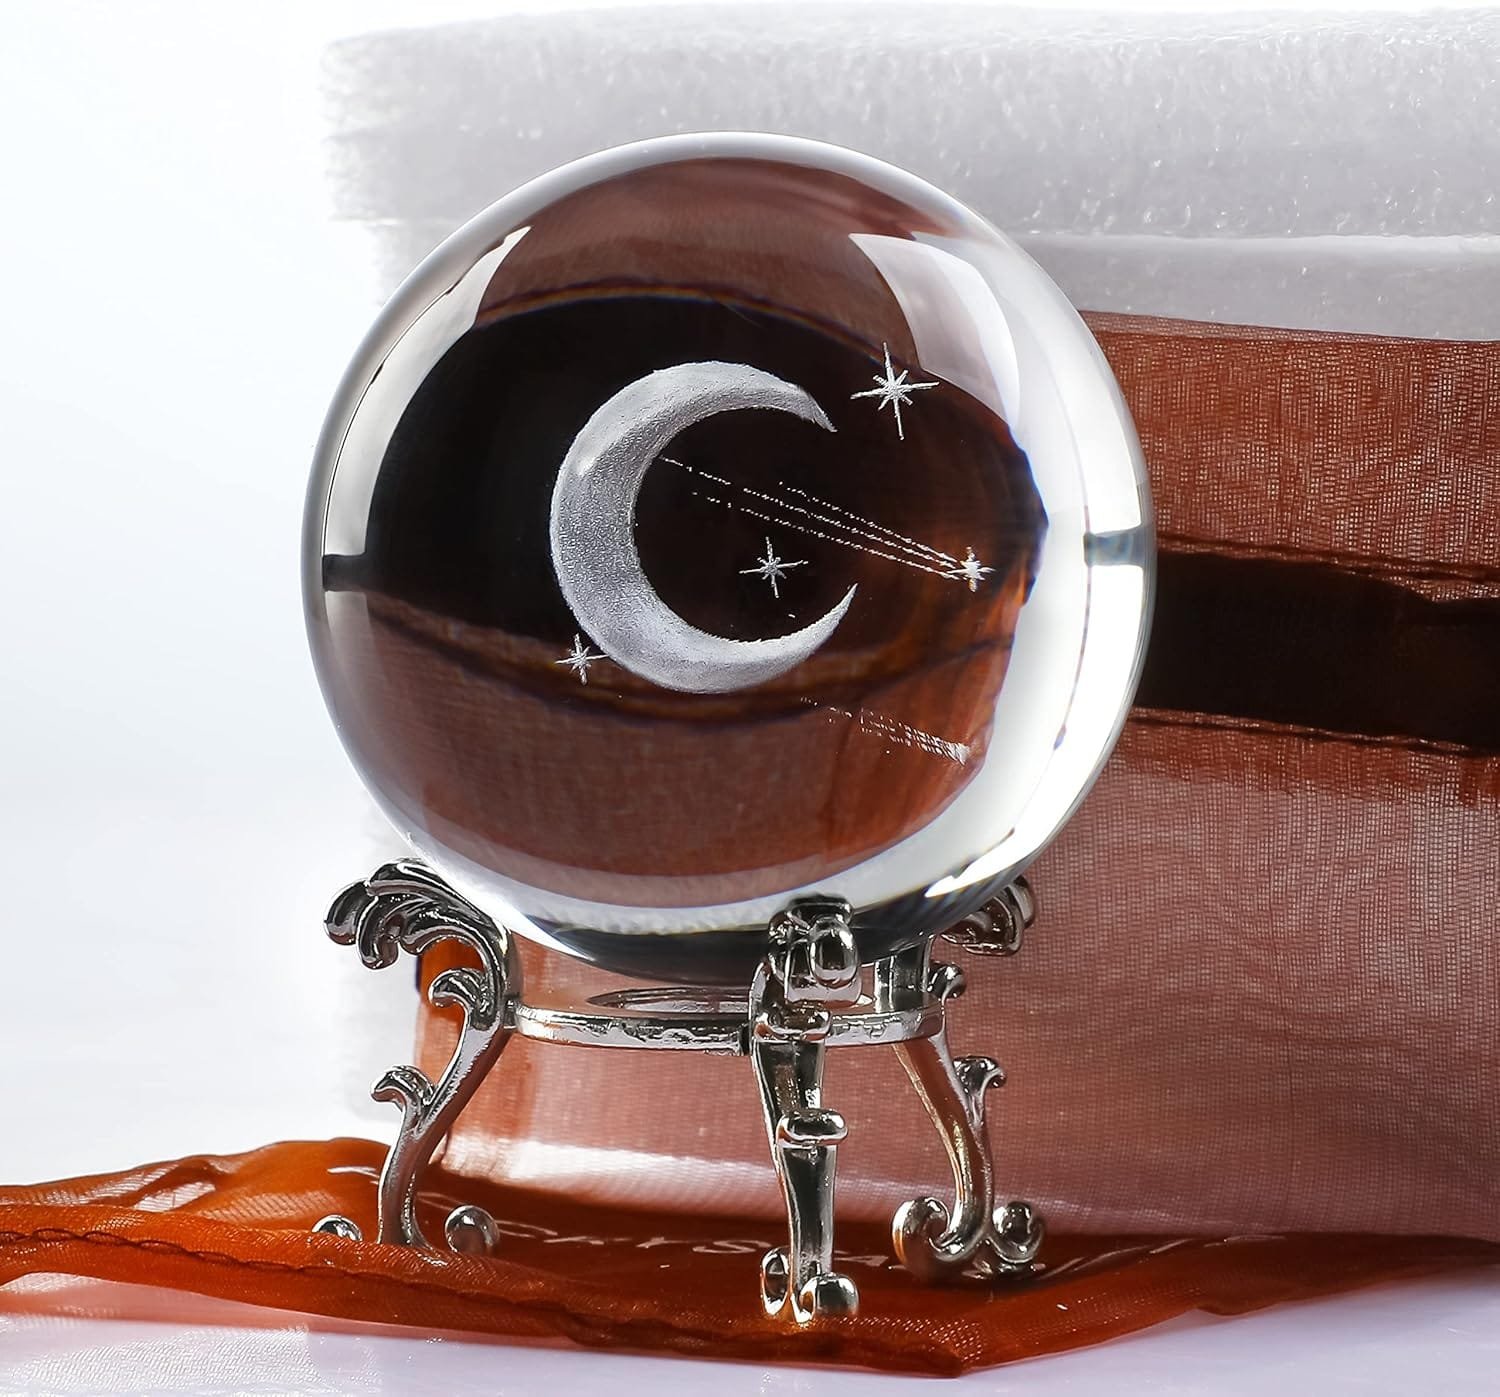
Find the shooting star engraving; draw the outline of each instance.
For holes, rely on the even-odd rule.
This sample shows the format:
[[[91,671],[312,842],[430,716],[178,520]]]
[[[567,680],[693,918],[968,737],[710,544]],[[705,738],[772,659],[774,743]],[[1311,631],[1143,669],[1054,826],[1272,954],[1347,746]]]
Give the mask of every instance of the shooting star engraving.
[[[970,548],[963,560],[784,482],[777,482],[778,494],[743,485],[677,459],[663,456],[659,459],[715,487],[692,491],[705,502],[745,514],[782,529],[788,529],[933,575],[945,580],[965,582],[972,593],[994,569],[983,565]],[[797,503],[788,497],[793,494],[806,503]]]
[[[986,576],[993,573],[994,569],[980,564],[971,547],[966,552],[965,558],[950,572],[944,575],[949,578],[966,582],[971,593],[976,592],[980,581]]]
[[[821,712],[853,721],[860,730],[874,736],[942,758],[961,766],[967,764],[972,751],[969,745],[942,738],[877,711],[864,709],[852,710],[807,698],[802,701]]]

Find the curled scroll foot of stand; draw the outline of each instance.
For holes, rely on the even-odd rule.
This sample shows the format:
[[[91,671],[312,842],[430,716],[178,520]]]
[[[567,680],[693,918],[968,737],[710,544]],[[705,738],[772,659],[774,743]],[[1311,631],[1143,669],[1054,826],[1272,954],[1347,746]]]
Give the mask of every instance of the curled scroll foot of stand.
[[[363,1241],[362,1229],[351,1218],[338,1214],[330,1214],[317,1221],[311,1230],[317,1234],[330,1236],[349,1241]]]
[[[499,1244],[499,1229],[493,1217],[484,1209],[476,1205],[460,1205],[452,1210],[445,1221],[444,1232],[448,1247],[455,1252],[485,1255],[495,1253]],[[363,1233],[358,1224],[344,1215],[332,1214],[319,1220],[312,1228],[312,1232],[351,1241],[363,1241]]]
[[[433,978],[428,997],[435,1007],[457,1007],[463,1015],[458,1043],[442,1076],[435,1082],[415,1066],[403,1065],[388,1069],[371,1092],[375,1100],[399,1105],[403,1120],[381,1171],[378,1190],[378,1242],[418,1248],[431,1246],[417,1222],[416,1205],[418,1178],[462,1109],[498,1057],[512,1031],[513,1009],[520,992],[520,968],[509,934],[427,868],[411,860],[383,865],[370,878],[346,888],[333,902],[326,920],[327,935],[337,944],[355,946],[367,968],[382,969],[395,963],[403,951],[414,956],[445,940],[457,940],[478,955],[479,967],[452,967]],[[447,1216],[444,1231],[447,1247],[463,1253],[493,1252],[499,1233],[492,1216],[475,1205],[460,1205]],[[314,1231],[358,1241],[362,1230],[346,1216],[330,1215],[315,1225]]]
[[[857,1313],[859,1300],[858,1289],[847,1276],[831,1271],[821,1272],[803,1284],[794,1298],[789,1295],[789,1267],[786,1249],[774,1248],[763,1258],[761,1272],[762,1301],[767,1314],[773,1317],[783,1312],[791,1298],[793,1314],[800,1323],[818,1317],[829,1318]]]
[[[444,1228],[445,1238],[450,1249],[456,1252],[477,1255],[490,1255],[498,1250],[500,1238],[498,1226],[490,1213],[478,1205],[466,1204],[454,1208],[446,1218]]]
[[[933,1037],[896,1044],[896,1052],[941,1136],[954,1174],[954,1207],[928,1195],[904,1204],[892,1221],[893,1246],[901,1263],[920,1281],[935,1282],[971,1275],[991,1278],[1029,1272],[1046,1235],[1043,1220],[1030,1204],[1016,1199],[996,1205],[993,1167],[985,1125],[985,1098],[990,1091],[1004,1085],[1005,1075],[994,1059],[981,1056],[952,1058],[944,1029]],[[980,954],[1013,955],[1034,917],[1035,905],[1029,887],[1020,879],[949,938]],[[956,966],[930,963],[930,945],[899,954],[877,970],[877,995],[893,1005],[924,991],[946,1003],[964,993],[965,977]]]
[[[1019,1270],[1029,1269],[1045,1239],[1045,1224],[1040,1214],[1026,1201],[1012,1200],[994,1209],[993,1216],[993,1232],[989,1242],[1003,1266]]]
[[[943,1034],[932,1039],[900,1045],[897,1050],[930,1116],[941,1132],[954,1174],[956,1200],[953,1208],[929,1195],[904,1204],[893,1219],[892,1238],[898,1259],[919,1281],[934,1282],[972,1275],[990,1278],[1029,1272],[1046,1235],[1043,1220],[1031,1204],[1018,1200],[994,1204],[994,1174],[985,1133],[984,1096],[1004,1082],[1004,1075],[991,1059],[979,1057],[952,1060]]]
[[[952,1225],[948,1207],[935,1197],[924,1197],[907,1203],[897,1212],[893,1225],[893,1242],[899,1261],[921,1281],[931,1283],[972,1275],[987,1278],[1029,1273],[1046,1235],[1044,1222],[1031,1204],[1016,1199],[998,1206],[967,1232]]]

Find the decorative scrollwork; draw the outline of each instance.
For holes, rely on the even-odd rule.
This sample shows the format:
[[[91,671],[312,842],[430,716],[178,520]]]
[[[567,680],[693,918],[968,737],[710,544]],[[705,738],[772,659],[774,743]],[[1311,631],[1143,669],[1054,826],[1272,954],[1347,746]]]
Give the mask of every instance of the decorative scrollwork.
[[[437,1007],[458,1006],[475,1029],[491,1028],[504,1009],[508,976],[514,972],[507,964],[509,934],[423,864],[408,859],[384,865],[366,880],[346,887],[333,901],[325,922],[326,933],[336,944],[357,946],[362,962],[370,969],[384,969],[394,964],[403,950],[416,956],[440,940],[455,939],[473,948],[481,958],[482,968],[454,967],[439,974],[430,986],[429,999]]]
[[[994,1205],[994,1172],[986,1130],[985,1104],[988,1091],[1004,1085],[1006,1075],[995,1060],[980,1055],[952,1058],[945,1029],[932,1037],[896,1044],[897,1054],[943,1140],[954,1176],[954,1208],[929,1195],[905,1203],[893,1219],[893,1244],[900,1262],[920,1280],[935,1281],[971,1274],[992,1277],[1028,1271],[1044,1240],[1044,1221],[1030,1204],[1017,1200]],[[965,976],[957,966],[930,963],[930,944],[901,953],[877,968],[876,997],[894,1006],[924,992],[947,1004],[965,991]],[[1013,885],[991,904],[1009,908],[1009,929],[995,934],[993,921],[983,947],[962,943],[982,954],[1011,954],[1019,945],[1021,932],[1035,914],[1029,887]]]
[[[431,1246],[418,1224],[415,1211],[418,1176],[509,1039],[514,1005],[520,993],[520,968],[509,934],[425,866],[412,860],[384,865],[368,878],[347,888],[334,899],[325,923],[328,936],[339,945],[354,945],[367,968],[384,969],[397,962],[402,951],[416,956],[443,940],[457,940],[477,953],[481,966],[447,968],[433,979],[427,995],[434,1007],[457,1007],[463,1015],[455,1052],[437,1083],[412,1064],[391,1067],[376,1083],[371,1097],[400,1106],[402,1121],[381,1172],[378,1194],[378,1241],[410,1247]],[[476,1205],[464,1205],[451,1212],[444,1229],[448,1246],[461,1251],[489,1250],[497,1236],[492,1218]],[[336,1216],[323,1219],[315,1230],[341,1236],[359,1236],[359,1229],[350,1220]]]
[[[943,938],[971,954],[985,956],[1011,956],[1022,948],[1025,932],[1034,924],[1036,913],[1035,898],[1025,877],[1018,877],[977,911],[943,932]]]
[[[636,1033],[621,1030],[619,996],[569,1015],[590,1034],[565,1040],[631,1047],[681,1047],[686,1033],[694,1046],[749,1053],[758,1081],[767,1131],[787,1210],[789,1242],[766,1253],[761,1266],[761,1297],[768,1314],[788,1313],[799,1322],[855,1311],[859,1295],[851,1279],[833,1270],[835,1149],[848,1133],[844,1118],[821,1101],[824,1052],[831,1042],[892,1042],[945,1144],[956,1184],[954,1205],[924,1195],[902,1206],[893,1222],[893,1241],[898,1257],[917,1280],[932,1281],[977,1274],[990,1277],[1029,1270],[1043,1239],[1043,1223],[1028,1203],[1013,1201],[997,1206],[984,1116],[987,1093],[1005,1082],[999,1064],[986,1056],[951,1057],[942,1023],[948,1002],[964,993],[965,975],[957,966],[932,963],[929,940],[875,963],[873,998],[864,998],[848,903],[813,897],[794,904],[770,923],[768,950],[752,981],[745,1018],[727,1017],[731,1036],[702,1033],[705,1010],[697,1004],[657,1010]],[[519,966],[509,935],[425,866],[407,860],[386,865],[335,898],[326,923],[333,941],[356,947],[364,964],[378,970],[449,939],[475,950],[480,964],[446,969],[429,986],[431,1002],[460,1009],[463,1024],[453,1056],[436,1082],[411,1064],[391,1068],[375,1086],[374,1097],[399,1105],[403,1119],[379,1180],[378,1240],[408,1247],[428,1246],[415,1215],[417,1178],[514,1031],[556,1037],[553,1019],[521,1005]],[[1010,953],[1034,913],[1030,890],[1019,884],[1001,895],[959,941],[982,953]],[[489,1253],[498,1244],[498,1227],[482,1208],[460,1205],[445,1219],[444,1240],[453,1251]],[[316,1223],[316,1232],[357,1241],[361,1229],[335,1214]],[[717,1009],[707,1016],[716,1027],[725,1013]]]
[[[796,904],[771,924],[771,949],[754,976],[749,1000],[750,1052],[758,1080],[772,1155],[788,1211],[789,1246],[768,1251],[761,1264],[762,1300],[768,1315],[789,1310],[799,1324],[820,1315],[849,1314],[857,1308],[859,1294],[852,1280],[832,1269],[835,1148],[848,1132],[843,1117],[820,1103],[825,1046],[835,1009],[857,1003],[860,991],[858,954],[848,924],[849,904],[829,899],[808,899]]]

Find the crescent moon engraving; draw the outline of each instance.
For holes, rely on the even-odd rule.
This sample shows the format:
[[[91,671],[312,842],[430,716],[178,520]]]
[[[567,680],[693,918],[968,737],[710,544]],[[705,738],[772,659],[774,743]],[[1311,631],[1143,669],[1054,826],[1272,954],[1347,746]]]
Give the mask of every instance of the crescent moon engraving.
[[[595,644],[615,662],[662,687],[685,692],[722,693],[754,686],[791,669],[823,645],[841,621],[857,589],[851,586],[839,603],[811,624],[781,637],[749,641],[731,639],[695,628],[664,603],[645,575],[634,540],[635,505],[648,467],[680,431],[712,415],[740,409],[770,409],[788,412],[832,432],[835,428],[806,390],[752,366],[706,360],[654,371],[621,389],[596,410],[574,440],[559,471],[551,502],[550,533],[553,567],[567,604]]]

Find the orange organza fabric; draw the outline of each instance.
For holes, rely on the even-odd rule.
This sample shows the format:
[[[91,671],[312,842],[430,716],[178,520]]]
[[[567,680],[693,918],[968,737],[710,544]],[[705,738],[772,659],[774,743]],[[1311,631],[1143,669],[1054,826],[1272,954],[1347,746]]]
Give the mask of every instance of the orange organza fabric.
[[[859,1314],[799,1329],[765,1318],[756,1299],[760,1255],[777,1234],[761,1220],[721,1214],[643,1212],[584,1204],[434,1170],[424,1190],[423,1226],[437,1233],[453,1199],[483,1203],[501,1222],[504,1250],[494,1259],[416,1252],[310,1234],[308,1223],[330,1211],[371,1216],[382,1149],[369,1141],[280,1144],[235,1157],[200,1157],[62,1184],[0,1191],[0,1284],[39,1271],[167,1286],[222,1298],[328,1315],[525,1338],[563,1337],[587,1345],[720,1357],[838,1363],[946,1375],[1107,1339],[1195,1308],[1227,1315],[1360,1283],[1500,1260],[1500,1246],[1449,1239],[1389,1239],[1336,1235],[1233,1238],[1057,1237],[1050,1242],[1048,1274],[1023,1286],[918,1286],[891,1261],[884,1227],[856,1222],[843,1230],[838,1260],[861,1285]]]
[[[430,1231],[454,1202],[481,1202],[503,1220],[505,1247],[494,1260],[407,1251],[310,1235],[322,1214],[344,1211],[372,1230],[379,1147],[358,1141],[279,1145],[232,1159],[194,1159],[62,1184],[0,1190],[0,1284],[40,1271],[131,1280],[327,1315],[724,1356],[829,1361],[943,1374],[1096,1341],[1196,1308],[1226,1313],[1406,1274],[1500,1261],[1500,955],[1494,912],[1500,861],[1500,658],[1500,344],[1450,344],[1094,316],[1091,320],[1136,418],[1152,477],[1162,548],[1157,616],[1139,703],[1103,779],[1033,872],[1043,915],[1019,957],[966,963],[971,989],[951,1020],[955,1051],[995,1054],[1011,1079],[989,1110],[1002,1195],[1032,1199],[1054,1225],[1041,1275],[1022,1283],[922,1288],[889,1261],[888,1216],[901,1200],[948,1187],[941,1147],[889,1054],[869,1049],[832,1052],[823,1096],[852,1126],[839,1154],[840,1250],[864,1297],[857,1318],[796,1331],[764,1319],[756,1302],[758,1256],[784,1226],[746,1063],[512,1043],[423,1185]],[[529,994],[592,992],[598,984],[572,962],[528,954]],[[451,1019],[423,1010],[418,1059],[435,1076],[453,1047]]]
[[[1500,1237],[1500,692],[1500,345],[1386,339],[1097,316],[1090,321],[1126,393],[1148,459],[1161,539],[1159,598],[1140,700],[1098,785],[1031,872],[1040,915],[1022,953],[1005,961],[962,960],[971,987],[950,1021],[954,1051],[996,1056],[1009,1078],[988,1108],[1000,1187],[1040,1205],[1053,1225],[1091,1232],[1237,1233],[1325,1230]],[[779,1202],[745,1064],[561,1052],[525,1043],[479,1095],[450,1143],[449,1165],[627,1206],[776,1209]],[[943,1152],[891,1053],[831,1053],[824,1098],[851,1122],[839,1155],[840,1208],[873,1220],[947,1178]],[[532,955],[526,965],[536,994],[593,992],[593,973],[561,958]],[[452,1051],[448,1024],[426,1015],[421,1063],[435,1071]],[[693,1103],[718,1103],[708,1128]]]

